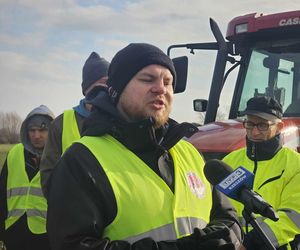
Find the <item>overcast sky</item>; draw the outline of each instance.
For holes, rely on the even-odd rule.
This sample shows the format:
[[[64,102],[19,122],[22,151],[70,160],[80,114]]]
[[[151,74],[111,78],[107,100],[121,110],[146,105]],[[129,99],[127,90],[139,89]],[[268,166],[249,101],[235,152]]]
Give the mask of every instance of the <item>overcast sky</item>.
[[[226,33],[226,25],[233,17],[255,12],[262,13],[272,13],[300,9],[300,3],[296,0],[250,0],[246,1],[236,0],[227,1],[219,0],[185,0],[143,0],[139,1],[113,0],[0,0],[0,84],[1,88],[0,97],[0,112],[8,112],[15,111],[23,118],[34,108],[41,104],[46,104],[57,116],[65,109],[75,106],[83,96],[81,92],[82,66],[91,52],[95,51],[110,61],[114,54],[129,43],[134,42],[144,42],[151,43],[166,51],[169,45],[181,43],[210,42],[214,40],[208,24],[211,16],[219,25],[222,31]],[[194,112],[192,106],[192,100],[196,98],[207,98],[215,57],[214,53],[203,53],[189,56],[189,76],[187,89],[185,93],[176,95],[172,116],[179,121],[196,121],[199,115]],[[231,88],[226,88],[224,106],[230,103],[228,98]],[[176,54],[187,54],[186,50],[179,50]]]

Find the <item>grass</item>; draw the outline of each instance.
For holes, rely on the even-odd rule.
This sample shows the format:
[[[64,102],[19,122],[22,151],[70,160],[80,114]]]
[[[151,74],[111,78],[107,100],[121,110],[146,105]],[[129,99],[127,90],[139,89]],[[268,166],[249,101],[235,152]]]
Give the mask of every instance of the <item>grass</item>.
[[[1,170],[6,158],[8,151],[15,145],[13,144],[0,144],[0,170]]]

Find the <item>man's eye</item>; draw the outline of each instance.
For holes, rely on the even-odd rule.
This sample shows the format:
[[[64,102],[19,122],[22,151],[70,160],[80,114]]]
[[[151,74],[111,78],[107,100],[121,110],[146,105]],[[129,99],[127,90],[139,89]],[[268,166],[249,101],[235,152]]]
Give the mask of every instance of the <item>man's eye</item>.
[[[152,82],[152,78],[140,78],[140,81],[147,82]]]
[[[165,86],[172,85],[172,81],[168,80],[163,82],[165,83],[164,84]]]

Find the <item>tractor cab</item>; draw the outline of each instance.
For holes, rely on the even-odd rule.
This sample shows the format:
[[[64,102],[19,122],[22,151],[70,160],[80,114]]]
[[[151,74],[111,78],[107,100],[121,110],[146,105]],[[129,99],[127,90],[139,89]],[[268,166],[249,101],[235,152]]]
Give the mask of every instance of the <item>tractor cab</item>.
[[[300,129],[300,11],[289,12],[269,15],[251,14],[234,18],[228,25],[227,35],[225,40],[215,21],[211,19],[210,22],[212,31],[217,42],[179,45],[170,46],[168,52],[172,49],[178,47],[184,47],[195,50],[217,50],[217,54],[210,92],[208,100],[198,99],[194,101],[194,110],[200,112],[206,112],[204,125],[200,127],[198,132],[190,138],[190,142],[203,154],[206,159],[215,158],[222,158],[228,153],[241,147],[245,146],[245,130],[242,125],[244,117],[240,116],[246,107],[246,103],[251,97],[264,95],[272,97],[282,104],[284,115],[284,128],[282,132],[285,146],[300,151],[299,133]],[[220,96],[228,75],[234,70],[238,70],[228,120],[222,121],[216,121],[216,116],[219,105]]]

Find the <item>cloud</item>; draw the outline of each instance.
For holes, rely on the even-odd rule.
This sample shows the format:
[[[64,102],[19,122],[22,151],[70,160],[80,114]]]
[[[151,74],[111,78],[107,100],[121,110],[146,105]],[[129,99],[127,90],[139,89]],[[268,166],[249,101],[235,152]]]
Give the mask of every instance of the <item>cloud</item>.
[[[230,2],[215,0],[206,1],[202,0],[167,0],[163,1],[157,0],[126,1],[110,0],[21,0],[1,0],[0,5],[0,56],[1,92],[6,94],[0,101],[0,108],[6,110],[15,110],[22,113],[27,112],[42,101],[47,103],[54,108],[57,113],[76,104],[82,96],[80,88],[82,66],[89,54],[94,50],[109,61],[117,51],[131,42],[146,42],[155,44],[166,51],[170,44],[208,42],[214,40],[209,25],[209,17],[215,18],[221,29],[225,34],[227,24],[233,17],[247,13],[260,12],[271,13],[290,10],[299,8],[299,2],[292,0],[288,0],[283,3],[278,0],[268,1],[256,0],[242,1],[234,0]],[[189,84],[186,93],[178,95],[178,102],[191,105],[193,98],[206,98],[212,74],[215,57],[215,53],[200,52],[195,55],[191,55],[188,50],[180,49],[172,51],[172,56],[178,56],[184,54],[189,56]],[[175,100],[174,113],[180,109]],[[192,106],[187,106],[192,113]],[[17,102],[10,102],[16,98]],[[180,111],[181,115],[186,112]]]

